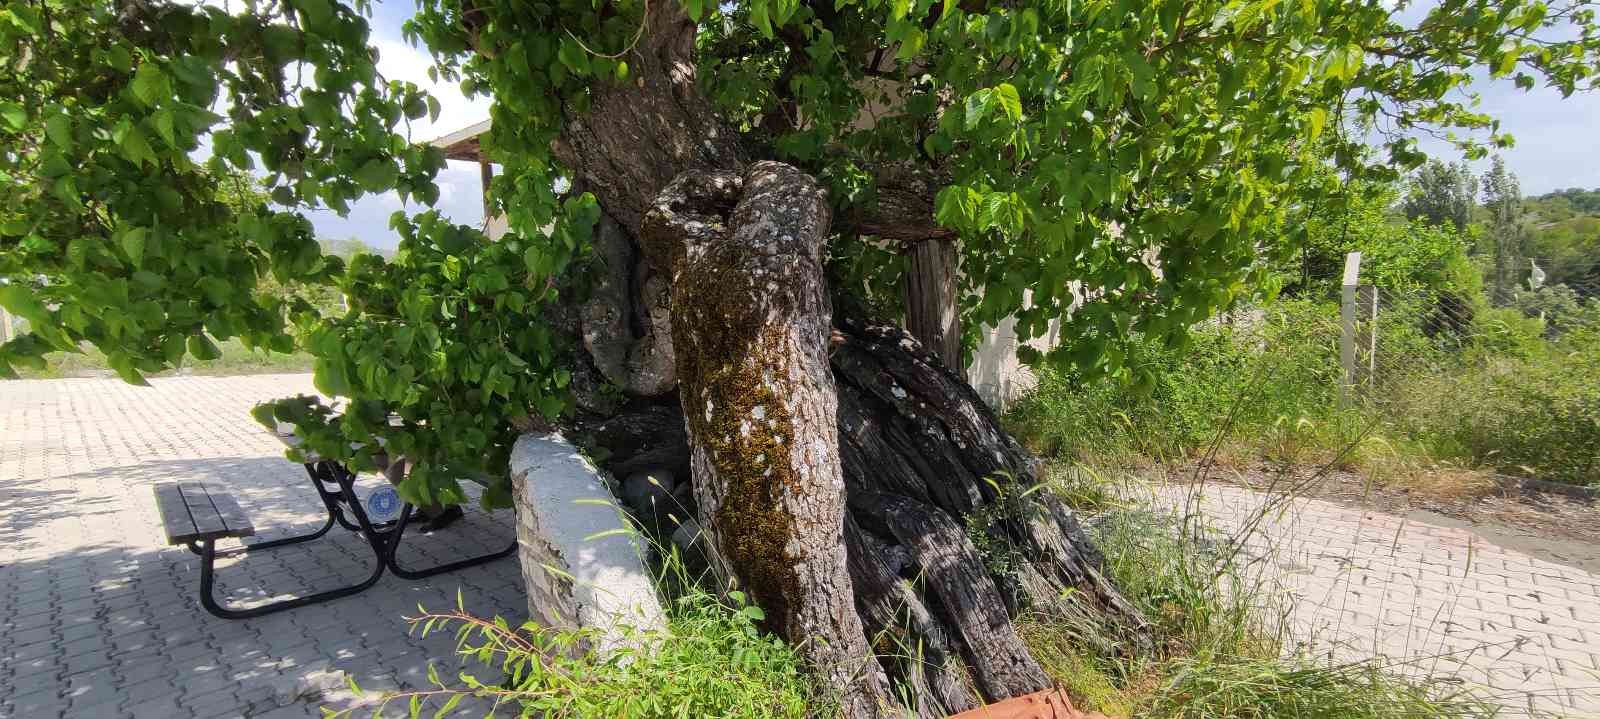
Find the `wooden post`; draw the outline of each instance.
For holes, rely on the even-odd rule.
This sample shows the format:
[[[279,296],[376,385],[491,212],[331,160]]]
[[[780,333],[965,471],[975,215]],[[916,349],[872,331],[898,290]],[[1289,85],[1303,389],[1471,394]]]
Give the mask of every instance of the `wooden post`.
[[[958,262],[957,249],[953,240],[929,239],[914,244],[907,250],[908,266],[903,286],[906,315],[906,329],[948,368],[958,373],[963,373],[960,351],[961,331],[960,327],[956,272]]]
[[[1342,281],[1340,357],[1342,371],[1339,398],[1339,408],[1349,408],[1353,403],[1353,389],[1358,381],[1357,372],[1357,338],[1356,333],[1358,297],[1358,286],[1361,252],[1351,252],[1347,254]]]

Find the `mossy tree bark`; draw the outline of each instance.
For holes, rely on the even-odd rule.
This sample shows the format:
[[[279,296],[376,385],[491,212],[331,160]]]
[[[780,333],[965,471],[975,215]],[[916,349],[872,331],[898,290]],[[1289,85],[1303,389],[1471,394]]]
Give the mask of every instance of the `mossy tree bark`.
[[[739,581],[769,614],[769,622],[791,638],[807,638],[799,646],[826,686],[837,689],[844,715],[865,717],[891,714],[884,672],[871,657],[858,613],[843,540],[845,495],[839,452],[837,393],[827,357],[832,311],[824,280],[824,248],[831,217],[824,193],[810,176],[781,162],[758,162],[741,174],[686,172],[666,188],[643,220],[644,247],[652,265],[670,276],[673,291],[671,316],[680,401],[685,410],[696,500],[711,537]]]
[[[1025,609],[1095,611],[1124,632],[1130,652],[1148,644],[1146,623],[1101,574],[1101,558],[1072,515],[1046,492],[1029,492],[1039,481],[1036,461],[1009,436],[963,377],[900,328],[835,311],[822,278],[823,245],[834,232],[868,229],[894,241],[951,236],[931,222],[934,181],[885,167],[877,214],[854,211],[833,226],[816,182],[796,168],[751,160],[694,87],[693,26],[676,3],[652,3],[628,84],[596,86],[587,112],[572,111],[555,151],[578,187],[594,193],[606,213],[596,234],[593,290],[553,319],[577,340],[573,385],[579,406],[569,427],[618,473],[663,467],[692,478],[699,516],[743,584],[768,612],[771,627],[803,649],[826,686],[839,689],[847,716],[880,716],[904,698],[918,716],[936,717],[1046,687],[1050,681],[1019,639],[1010,620]],[[1004,567],[981,556],[972,538],[1008,549]]]

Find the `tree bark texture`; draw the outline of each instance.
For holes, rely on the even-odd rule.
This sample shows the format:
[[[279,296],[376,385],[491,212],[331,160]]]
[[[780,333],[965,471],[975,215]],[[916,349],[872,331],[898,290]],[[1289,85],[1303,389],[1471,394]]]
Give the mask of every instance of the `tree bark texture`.
[[[907,330],[948,367],[962,368],[961,356],[957,274],[958,254],[954,239],[927,239],[910,245],[906,251],[908,262],[904,285]]]
[[[669,274],[673,288],[671,316],[680,398],[686,415],[695,491],[700,513],[721,556],[786,637],[804,639],[799,647],[826,686],[836,690],[845,716],[876,716],[891,712],[883,671],[871,657],[858,613],[843,540],[845,493],[840,465],[836,391],[827,358],[831,305],[823,277],[823,257],[831,217],[824,193],[810,176],[781,162],[752,163],[744,174],[688,172],[670,184],[643,220],[643,241],[652,265]]]
[[[811,177],[777,163],[752,163],[694,86],[693,27],[678,3],[651,3],[628,83],[596,86],[589,113],[570,112],[554,151],[579,188],[595,193],[605,213],[595,237],[593,290],[551,320],[575,338],[573,435],[596,449],[607,469],[620,475],[658,467],[691,477],[698,516],[744,586],[767,610],[771,625],[814,661],[824,686],[841,690],[846,716],[877,716],[905,698],[919,716],[935,717],[1044,688],[1049,681],[1020,640],[1010,620],[1024,609],[1081,611],[1085,600],[1124,632],[1133,651],[1147,642],[1147,625],[1102,575],[1101,558],[1072,515],[1046,492],[1023,493],[1038,483],[1036,461],[1009,436],[952,363],[939,360],[910,334],[891,325],[834,316],[822,273],[823,247],[830,233],[828,205]],[[882,192],[872,212],[840,218],[853,227],[916,227],[915,238],[952,239],[931,222],[931,180],[913,178],[904,192]],[[991,566],[971,539],[1011,548],[1004,572]],[[891,215],[912,207],[903,222]]]

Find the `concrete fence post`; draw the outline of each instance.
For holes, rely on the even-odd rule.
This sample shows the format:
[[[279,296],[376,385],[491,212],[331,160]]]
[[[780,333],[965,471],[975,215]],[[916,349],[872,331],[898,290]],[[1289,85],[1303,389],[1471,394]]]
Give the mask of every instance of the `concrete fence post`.
[[[1340,360],[1342,369],[1339,396],[1340,409],[1352,407],[1354,388],[1359,379],[1357,373],[1357,358],[1358,288],[1361,252],[1349,252],[1346,257],[1342,281],[1341,308]]]
[[[15,334],[13,319],[9,312],[0,308],[0,343],[6,342],[14,338]]]

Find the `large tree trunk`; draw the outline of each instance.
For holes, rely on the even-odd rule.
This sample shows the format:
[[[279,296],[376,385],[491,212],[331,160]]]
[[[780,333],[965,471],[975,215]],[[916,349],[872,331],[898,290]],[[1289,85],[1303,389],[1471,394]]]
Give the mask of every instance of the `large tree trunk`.
[[[871,658],[858,614],[843,541],[845,490],[840,465],[836,390],[827,359],[831,305],[823,277],[823,260],[830,215],[825,195],[808,174],[778,162],[753,163],[742,176],[730,173],[686,173],[669,185],[644,220],[643,237],[652,266],[671,274],[671,315],[680,399],[686,413],[695,494],[704,525],[738,580],[770,614],[770,623],[791,638],[808,638],[799,646],[826,686],[839,689],[841,710],[849,717],[888,714],[888,694],[882,671]]]
[[[554,154],[573,172],[574,185],[596,194],[605,213],[595,237],[596,282],[582,302],[554,318],[581,342],[574,358],[575,435],[596,447],[613,473],[660,467],[692,475],[700,516],[737,576],[769,613],[771,627],[802,648],[827,686],[840,690],[848,716],[877,716],[887,697],[906,698],[918,715],[933,717],[1046,687],[1048,679],[1017,636],[1010,619],[1025,609],[1099,610],[1135,651],[1147,641],[1145,622],[1101,575],[1101,559],[1073,516],[1046,492],[1025,493],[1038,482],[1036,461],[1000,428],[996,418],[962,377],[901,329],[859,318],[832,318],[820,266],[830,223],[814,182],[795,169],[763,162],[752,165],[695,88],[692,58],[694,27],[677,3],[651,3],[645,31],[630,58],[631,82],[593,87],[589,113],[570,112]],[[929,226],[931,210],[911,219],[848,216],[855,227]],[[971,539],[1008,548],[1004,570],[984,559]]]

